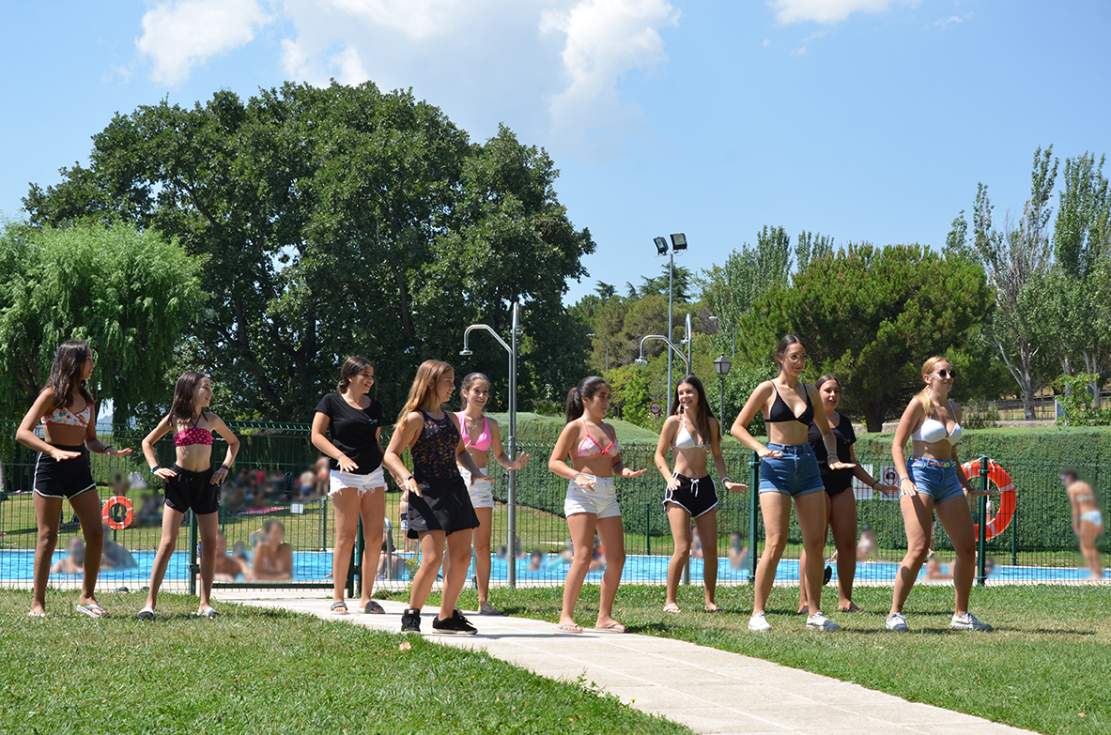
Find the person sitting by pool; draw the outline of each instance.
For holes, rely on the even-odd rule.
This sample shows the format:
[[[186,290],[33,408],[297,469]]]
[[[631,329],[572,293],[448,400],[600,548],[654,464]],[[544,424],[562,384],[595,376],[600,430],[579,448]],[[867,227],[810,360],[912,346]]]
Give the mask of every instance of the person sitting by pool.
[[[105,537],[102,552],[102,560],[101,564],[102,568],[113,568],[117,569],[134,568],[138,566],[137,562],[131,553],[121,544],[114,541],[110,538],[111,532],[108,526],[104,524],[103,529]]]
[[[932,550],[928,553],[925,568],[925,579],[930,580],[953,580],[953,575],[947,566],[940,563],[935,551]]]
[[[869,560],[874,555],[877,545],[876,539],[873,531],[866,525],[862,531],[856,549],[856,557],[858,562]]]
[[[730,534],[728,549],[728,558],[731,568],[739,570],[743,568],[748,558],[748,548],[744,546],[741,534],[735,531]]]
[[[101,563],[101,569],[114,569],[133,568],[137,566],[137,562],[128,550],[120,544],[111,540],[106,529],[103,543]],[[83,572],[85,549],[83,538],[74,536],[71,540],[67,549],[68,555],[57,562],[51,567],[51,573],[75,574]]]
[[[529,571],[539,571],[541,570],[544,557],[543,553],[539,551],[534,551],[529,554],[529,565],[528,567]]]
[[[254,562],[248,578],[255,580],[288,580],[292,578],[292,548],[290,544],[284,542],[284,525],[276,519],[269,519],[263,523],[262,531],[254,549]]]
[[[242,575],[246,578],[250,569],[243,558],[227,554],[227,545],[225,535],[217,530],[215,546],[216,550],[214,576],[215,581],[234,581],[238,576]]]
[[[71,539],[67,548],[67,555],[56,562],[50,569],[50,573],[73,574],[79,574],[83,572],[84,557],[85,551],[83,539],[76,536]],[[106,566],[103,562],[101,566]]]
[[[1060,477],[1070,501],[1072,514],[1072,527],[1078,539],[1080,550],[1089,569],[1092,579],[1102,579],[1103,569],[1096,540],[1104,533],[1104,523],[1101,511],[1094,491],[1090,484],[1079,479],[1075,470],[1067,469],[1062,472]]]

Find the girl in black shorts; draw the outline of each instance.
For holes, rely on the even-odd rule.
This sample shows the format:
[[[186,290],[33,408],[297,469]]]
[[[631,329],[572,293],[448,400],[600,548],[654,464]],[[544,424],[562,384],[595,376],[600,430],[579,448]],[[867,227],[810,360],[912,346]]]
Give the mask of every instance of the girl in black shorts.
[[[742,491],[748,486],[729,480],[720,444],[720,425],[709,406],[702,383],[695,375],[687,375],[676,385],[673,412],[663,424],[655,455],[655,464],[666,482],[666,490],[663,502],[669,520],[674,541],[674,552],[669,562],[664,612],[680,613],[676,598],[679,581],[689,555],[692,541],[691,522],[693,517],[703,548],[705,609],[710,612],[718,612],[715,597],[717,570],[717,514],[718,498],[714,484],[707,470],[707,458],[711,452],[723,486],[732,491]],[[675,457],[674,471],[669,467],[666,456],[670,448]]]
[[[80,521],[85,542],[82,592],[76,607],[77,612],[96,618],[108,615],[95,599],[95,589],[102,552],[103,534],[99,498],[91,472],[89,451],[115,456],[128,456],[132,449],[117,450],[99,441],[95,432],[96,411],[94,397],[85,385],[94,368],[93,352],[84,341],[67,341],[60,346],[54,359],[48,381],[21,422],[15,437],[18,442],[38,452],[33,483],[35,512],[38,535],[34,560],[33,598],[29,617],[45,617],[45,594],[53,552],[57,542],[62,500],[68,499]],[[44,439],[35,435],[35,426],[42,423]]]
[[[220,486],[227,476],[239,449],[239,439],[217,415],[207,410],[212,400],[212,386],[209,377],[189,370],[176,381],[171,411],[142,441],[142,450],[152,473],[163,479],[165,499],[161,538],[153,564],[146,605],[138,613],[139,620],[155,620],[156,597],[169,561],[176,547],[178,534],[185,512],[191,509],[197,517],[201,541],[201,589],[197,616],[212,618],[217,614],[209,603],[215,568]],[[176,462],[172,468],[160,467],[153,446],[172,430],[174,434]],[[222,463],[215,471],[211,466],[212,440],[213,430],[227,442],[227,452]]]
[[[853,466],[848,469],[831,470],[828,465],[828,454],[820,427],[812,422],[809,428],[808,440],[817,458],[827,496],[828,524],[832,531],[836,552],[839,604],[839,612],[858,612],[862,609],[852,601],[852,594],[856,563],[857,529],[856,500],[851,486],[854,476],[872,489],[888,495],[895,495],[899,488],[878,482],[857,461],[854,446],[856,438],[852,424],[848,417],[838,411],[841,394],[841,384],[834,375],[823,375],[815,384],[826,414],[826,420],[836,440],[837,459]],[[808,611],[804,593],[800,586],[799,613]],[[806,549],[800,553],[800,568],[806,568]]]
[[[454,606],[465,581],[471,553],[471,530],[480,526],[458,466],[467,470],[472,478],[481,478],[481,473],[464,445],[454,416],[442,408],[456,388],[454,370],[447,362],[428,360],[420,365],[386,451],[383,462],[408,497],[408,537],[420,539],[421,562],[412,582],[408,608],[402,615],[402,632],[420,632],[420,609],[430,592],[442,562],[446,563],[439,615],[433,622],[433,629],[442,633],[475,634],[476,630]],[[410,451],[413,463],[411,474],[400,457],[406,449]],[[447,543],[447,560],[442,551]]]

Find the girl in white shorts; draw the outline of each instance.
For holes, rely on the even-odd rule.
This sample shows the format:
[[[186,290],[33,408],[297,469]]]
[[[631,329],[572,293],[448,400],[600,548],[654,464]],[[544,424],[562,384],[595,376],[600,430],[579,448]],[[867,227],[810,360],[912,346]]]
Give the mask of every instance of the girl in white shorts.
[[[360,610],[366,613],[381,614],[385,610],[371,598],[384,531],[386,481],[383,474],[380,440],[382,417],[382,406],[368,395],[374,383],[374,367],[364,357],[352,356],[342,366],[336,392],[325,395],[316,407],[311,432],[312,445],[330,458],[328,494],[335,509],[336,540],[333,552],[333,592],[332,613],[348,614],[344,591],[359,519],[363,522],[364,540]]]
[[[473,482],[469,471],[465,467],[459,466],[460,473],[468,487],[470,500],[481,525],[473,531],[473,540],[480,615],[498,615],[502,614],[488,602],[491,562],[492,511],[494,506],[493,485],[486,470],[491,452],[498,464],[507,470],[515,471],[524,469],[530,457],[524,452],[512,463],[503,448],[498,422],[485,415],[484,410],[489,398],[490,380],[484,373],[474,372],[465,376],[461,384],[460,395],[463,410],[455,414],[464,445],[482,476]]]
[[[624,535],[614,483],[614,477],[636,478],[647,470],[631,470],[623,466],[620,449],[614,429],[604,421],[609,406],[610,388],[601,377],[590,376],[568,392],[566,407],[567,423],[558,440],[549,459],[549,471],[569,481],[564,509],[572,541],[573,557],[565,582],[559,628],[567,632],[581,633],[584,629],[575,623],[573,615],[582,585],[590,566],[595,532],[599,534],[605,550],[606,567],[601,586],[599,611],[594,629],[607,632],[624,632],[625,627],[612,618],[612,609],[624,562]]]

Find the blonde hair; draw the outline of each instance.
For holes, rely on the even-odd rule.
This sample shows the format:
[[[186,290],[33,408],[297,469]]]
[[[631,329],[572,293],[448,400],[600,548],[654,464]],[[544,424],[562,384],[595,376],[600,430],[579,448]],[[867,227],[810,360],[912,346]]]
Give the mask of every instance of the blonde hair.
[[[929,386],[927,384],[915,395],[922,405],[927,419],[931,416],[933,409],[933,404],[929,394]],[[934,370],[939,362],[950,362],[948,358],[943,355],[937,355],[929,357],[923,364],[921,371],[923,379],[930,375]]]
[[[425,360],[418,368],[406,400],[398,416],[398,425],[402,422],[409,413],[424,406],[431,396],[435,394],[436,386],[443,375],[448,372],[454,372],[453,368],[449,363],[439,360]]]

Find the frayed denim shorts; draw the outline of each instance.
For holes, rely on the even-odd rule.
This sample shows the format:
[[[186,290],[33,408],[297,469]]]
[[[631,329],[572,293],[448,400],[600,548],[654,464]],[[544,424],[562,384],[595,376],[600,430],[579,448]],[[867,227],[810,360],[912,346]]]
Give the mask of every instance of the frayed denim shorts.
[[[810,444],[787,445],[769,442],[768,448],[781,453],[781,457],[775,458],[768,456],[761,458],[760,470],[759,494],[774,492],[796,497],[814,492],[824,491],[824,486],[816,456]]]
[[[956,496],[963,496],[964,492],[956,472],[956,463],[952,460],[940,460],[921,457],[907,461],[908,477],[915,485],[919,494],[923,494],[931,496],[937,504]]]

